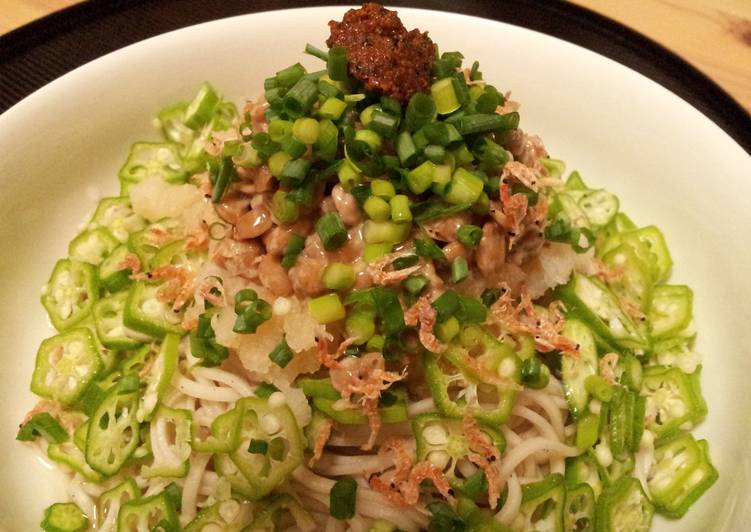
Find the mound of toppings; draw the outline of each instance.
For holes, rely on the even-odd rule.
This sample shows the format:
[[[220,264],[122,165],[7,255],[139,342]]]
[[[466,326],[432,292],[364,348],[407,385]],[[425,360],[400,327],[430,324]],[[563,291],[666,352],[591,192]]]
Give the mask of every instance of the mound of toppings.
[[[409,31],[405,28],[395,11],[391,11],[376,3],[366,3],[359,9],[352,9],[347,12],[341,22],[329,21],[331,35],[327,42],[328,47],[342,47],[346,49],[350,75],[360,81],[367,90],[390,96],[402,102],[407,102],[413,93],[427,91],[430,84],[431,66],[435,58],[436,47],[427,34],[416,29]]]

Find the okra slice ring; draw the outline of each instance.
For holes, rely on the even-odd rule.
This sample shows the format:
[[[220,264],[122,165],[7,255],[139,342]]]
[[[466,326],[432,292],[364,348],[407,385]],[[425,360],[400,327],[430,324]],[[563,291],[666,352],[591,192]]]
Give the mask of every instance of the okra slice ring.
[[[666,438],[678,431],[687,430],[706,415],[706,406],[698,388],[698,378],[695,383],[691,375],[685,374],[679,368],[662,366],[651,366],[644,369],[640,394],[646,398],[645,413],[647,421],[646,429],[653,431],[658,440]]]
[[[99,372],[102,366],[91,331],[85,328],[76,328],[44,340],[41,344],[37,353],[35,366],[31,382],[31,391],[42,397],[57,401],[64,405],[71,405],[80,397]]]
[[[427,352],[422,356],[427,380],[437,408],[443,415],[457,419],[463,418],[465,408],[472,408],[475,418],[493,425],[505,423],[510,415],[520,381],[521,361],[509,345],[499,341],[477,326],[467,326],[460,334],[461,346],[453,345],[440,356]],[[487,382],[490,378],[494,382]]]
[[[674,518],[682,517],[693,504],[718,478],[718,472],[709,460],[708,446],[705,440],[695,441],[691,434],[686,434],[658,446],[655,450],[655,464],[650,470],[647,480],[652,499],[659,512]]]
[[[150,440],[160,439],[159,434],[166,434],[165,443],[158,449],[152,445],[153,463],[142,468],[141,473],[145,478],[165,477],[170,478],[181,478],[187,475],[189,468],[189,462],[192,450],[190,443],[191,435],[192,412],[184,409],[173,409],[160,404],[150,422]]]
[[[161,248],[153,257],[150,264],[152,269],[168,265],[185,268],[197,272],[206,260],[206,251],[190,250],[187,247],[187,242],[184,238],[170,243]]]
[[[95,229],[87,229],[75,237],[70,243],[68,249],[68,254],[70,259],[90,264],[97,266],[117,247],[119,243],[106,228],[97,228]]]
[[[159,143],[147,142],[136,142],[131,147],[128,158],[119,171],[119,177],[121,188],[121,195],[127,195],[130,187],[150,177],[157,177],[169,183],[184,183],[188,173],[184,170],[178,145],[170,142]]]
[[[168,334],[184,335],[186,332],[181,325],[184,310],[174,311],[171,304],[160,300],[158,293],[160,284],[143,281],[136,281],[129,290],[123,314],[123,322],[126,327],[152,337],[161,338]]]
[[[129,531],[134,530],[152,530],[153,523],[157,523],[162,530],[180,530],[179,518],[175,508],[165,492],[160,493],[149,497],[143,497],[129,501],[122,505],[118,513],[117,530]]]
[[[582,321],[572,319],[567,321],[562,332],[563,336],[575,342],[578,346],[579,357],[561,356],[561,370],[564,393],[573,417],[577,419],[588,412],[589,394],[585,386],[586,377],[597,374],[599,364],[596,344],[594,336],[588,327]]]
[[[240,422],[243,413],[242,406],[239,404],[232,409],[216,417],[210,427],[203,426],[194,418],[191,427],[191,445],[193,450],[201,452],[222,453],[228,453],[236,450],[239,444],[239,434]]]
[[[126,261],[131,253],[130,249],[125,245],[120,245],[112,251],[113,252],[100,263],[98,273],[99,280],[102,286],[111,293],[117,292],[129,287],[132,282],[131,276],[133,273],[132,267],[128,266]]]
[[[519,530],[537,530],[544,526],[546,530],[563,531],[563,522],[566,492],[563,475],[558,474],[550,474],[543,480],[522,486],[522,503],[519,511],[523,525]]]
[[[251,397],[240,399],[243,410],[240,429],[240,442],[236,450],[229,455],[233,463],[244,475],[251,487],[249,495],[253,500],[263,497],[285,481],[286,477],[302,463],[304,454],[304,440],[293,413],[287,405],[271,406],[267,400]],[[250,444],[254,441],[266,442],[266,452],[259,452]]]
[[[244,523],[247,523],[251,516],[251,507],[249,503],[239,501],[232,498],[217,502],[212,505],[205,508],[184,528],[184,532],[201,532],[205,530],[240,530]]]
[[[117,516],[122,505],[140,497],[140,490],[132,477],[103,493],[99,498],[97,506],[97,516],[99,523],[99,529],[104,530],[114,530],[117,523]]]
[[[170,385],[178,364],[180,336],[168,333],[164,338],[159,351],[152,364],[146,379],[147,385],[140,399],[137,416],[139,422],[150,419],[152,414]]]
[[[652,300],[648,315],[652,339],[658,341],[677,335],[690,325],[692,317],[693,291],[686,285],[659,285],[654,288]]]
[[[107,348],[129,350],[139,348],[144,342],[151,341],[151,337],[126,328],[123,322],[123,317],[127,296],[127,292],[120,292],[101,299],[94,305],[93,312],[97,336],[102,344]]]
[[[412,421],[412,429],[416,444],[416,459],[418,463],[427,460],[440,469],[454,488],[461,490],[465,482],[479,469],[467,459],[470,453],[477,452],[470,449],[470,444],[466,437],[462,421],[445,417],[435,413],[427,413],[416,416]],[[506,442],[501,432],[487,425],[480,423],[477,428],[487,437],[487,443],[498,450],[499,455],[505,450]]]
[[[145,228],[130,235],[127,243],[129,250],[138,257],[142,272],[151,269],[151,263],[155,256],[164,248],[170,244],[180,239],[182,228],[178,220],[171,218],[164,218],[150,224]]]
[[[618,347],[644,352],[649,346],[645,330],[635,324],[631,318],[622,310],[617,298],[608,287],[597,278],[575,273],[567,284],[555,290],[555,296],[566,304],[567,312],[567,317],[579,319],[587,324],[596,336],[597,343],[605,349],[613,351],[619,351]]]
[[[581,483],[566,490],[565,503],[563,513],[563,530],[570,531],[580,530],[581,531],[594,531],[595,521],[595,495],[592,487],[589,484]]]
[[[41,300],[42,304],[46,310],[53,326],[59,331],[63,331],[77,324],[88,316],[98,298],[99,290],[97,279],[96,268],[90,264],[66,259],[61,259],[56,263],[50,278],[44,288]]]
[[[126,243],[130,234],[143,229],[146,225],[146,221],[139,215],[134,212],[129,197],[106,197],[101,199],[89,223],[88,228],[91,229],[103,228],[108,230],[113,237],[121,244]]]
[[[649,530],[654,512],[654,507],[650,502],[643,490],[639,480],[632,477],[623,477],[605,488],[596,503],[596,514],[597,532],[612,532],[624,530]]]
[[[643,252],[636,251],[632,245],[623,244],[614,248],[603,256],[602,260],[605,265],[616,271],[622,272],[621,278],[610,280],[608,284],[611,289],[620,299],[636,305],[643,313],[649,309],[652,299],[652,293],[654,282],[654,274],[648,261],[644,258],[648,252],[645,248]]]
[[[265,504],[263,510],[257,515],[253,521],[243,532],[260,532],[275,529],[275,523],[278,523],[282,517],[282,513],[289,515],[295,523],[295,529],[304,530],[312,530],[316,529],[317,525],[308,511],[294,498],[290,495],[285,494],[276,496],[273,500]]]
[[[138,392],[122,393],[118,384],[112,386],[103,400],[91,417],[86,443],[85,457],[88,464],[96,471],[106,476],[110,476],[118,472],[134,452],[139,442],[139,424],[136,418],[136,414],[138,403]]]
[[[54,461],[66,465],[90,482],[101,482],[103,479],[102,475],[92,469],[85,460],[84,454],[89,423],[87,422],[81,424],[75,432],[73,441],[68,441],[60,443],[50,443],[47,448],[47,456]]]

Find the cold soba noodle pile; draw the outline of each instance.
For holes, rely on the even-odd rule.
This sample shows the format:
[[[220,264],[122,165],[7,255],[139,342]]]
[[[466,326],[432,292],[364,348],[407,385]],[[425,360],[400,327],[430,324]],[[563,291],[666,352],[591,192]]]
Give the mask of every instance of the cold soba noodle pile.
[[[520,130],[519,104],[484,80],[477,62],[465,69],[460,52],[440,52],[424,32],[405,29],[395,12],[370,3],[332,23],[327,52],[308,44],[306,52],[322,60],[322,70],[310,73],[297,63],[264,80],[264,96],[237,109],[206,83],[191,102],[165,107],[157,117],[165,140],[135,143],[120,172],[121,196],[102,199],[83,232],[70,243],[69,256],[56,264],[41,299],[58,334],[41,342],[30,389],[43,399],[25,418],[18,434],[70,474],[69,501],[48,507],[41,527],[48,531],[373,530],[647,531],[654,511],[679,518],[717,478],[705,440],[696,441],[689,431],[707,414],[700,391],[690,288],[666,283],[672,262],[661,232],[653,226],[639,228],[619,209],[618,199],[605,190],[589,188],[576,171],[563,180],[563,162],[549,158],[541,140]]]

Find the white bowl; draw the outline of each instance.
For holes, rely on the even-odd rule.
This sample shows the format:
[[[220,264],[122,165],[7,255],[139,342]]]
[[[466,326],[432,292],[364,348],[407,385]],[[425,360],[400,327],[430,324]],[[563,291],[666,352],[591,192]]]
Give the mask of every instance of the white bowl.
[[[751,467],[745,443],[751,436],[751,395],[745,386],[751,378],[751,300],[749,232],[751,228],[751,159],[728,135],[686,102],[640,74],[595,53],[550,36],[488,20],[425,10],[399,9],[406,26],[426,29],[443,50],[461,50],[468,60],[479,59],[484,77],[522,102],[522,129],[542,135],[552,156],[566,160],[570,169],[579,169],[588,184],[606,187],[620,196],[622,208],[640,225],[656,224],[664,231],[675,260],[673,282],[689,284],[695,291],[695,316],[699,331],[698,350],[704,354],[703,386],[710,414],[696,433],[709,439],[712,457],[721,475],[717,483],[681,521],[655,520],[654,531],[746,530],[751,498],[744,486],[750,479]],[[39,302],[39,290],[99,195],[117,194],[116,175],[132,141],[157,138],[151,120],[163,105],[191,97],[201,82],[208,79],[235,102],[261,94],[263,78],[298,60],[313,68],[318,61],[301,53],[306,42],[322,46],[328,33],[326,21],[342,16],[344,8],[309,8],[249,15],[207,23],[155,37],[97,59],[42,88],[0,116],[0,176],[3,186],[0,198],[0,293],[6,294],[0,307],[0,329],[4,345],[0,375],[0,476],[6,489],[0,500],[0,530],[30,530],[38,526],[43,508],[66,495],[64,478],[44,468],[29,449],[14,441],[17,425],[36,400],[27,389],[39,340],[53,333]]]

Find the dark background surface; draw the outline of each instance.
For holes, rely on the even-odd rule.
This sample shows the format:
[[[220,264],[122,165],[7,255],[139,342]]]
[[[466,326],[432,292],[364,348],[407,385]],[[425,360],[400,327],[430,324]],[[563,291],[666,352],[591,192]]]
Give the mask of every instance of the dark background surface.
[[[322,5],[350,5],[355,1],[253,0],[89,0],[48,16],[0,37],[0,112],[4,111],[32,92],[67,72],[100,56],[146,38],[183,27],[219,18],[274,9]],[[391,6],[407,6],[454,12],[498,20],[549,34],[588,48],[619,62],[656,81],[689,102],[720,126],[751,155],[751,116],[716,84],[678,56],[633,30],[578,6],[558,0],[391,0],[386,3]]]

